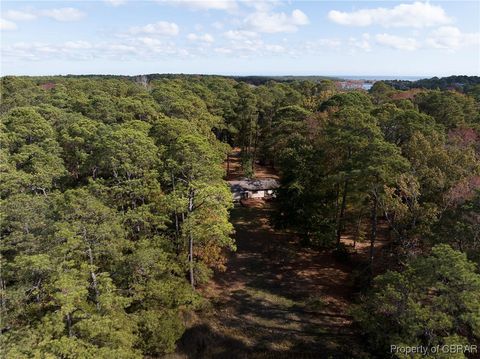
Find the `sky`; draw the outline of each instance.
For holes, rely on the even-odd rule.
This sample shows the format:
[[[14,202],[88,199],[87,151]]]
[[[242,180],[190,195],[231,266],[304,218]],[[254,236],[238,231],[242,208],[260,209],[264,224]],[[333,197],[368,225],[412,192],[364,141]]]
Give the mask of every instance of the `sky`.
[[[235,75],[417,76],[480,75],[480,1],[322,1],[177,0],[17,1],[0,2],[0,75],[112,74],[189,73]]]

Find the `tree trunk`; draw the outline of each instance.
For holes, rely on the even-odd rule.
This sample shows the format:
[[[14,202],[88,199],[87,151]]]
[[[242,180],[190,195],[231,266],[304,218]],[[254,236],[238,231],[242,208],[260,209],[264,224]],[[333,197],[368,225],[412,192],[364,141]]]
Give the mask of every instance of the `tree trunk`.
[[[194,265],[193,250],[194,242],[192,230],[192,225],[189,221],[189,253],[188,257],[189,265],[189,271],[190,283],[193,289],[195,288],[194,271]],[[189,193],[189,200],[188,211],[190,215],[192,214],[194,205],[194,197],[195,193],[194,190],[190,190]]]
[[[68,336],[71,337],[73,336],[72,329],[72,324],[71,315],[69,312],[66,316],[66,321],[68,332]]]
[[[361,214],[358,218],[356,229],[356,231],[353,242],[353,248],[356,248],[356,244],[360,236],[361,226],[362,218]]]
[[[88,249],[88,253],[90,265],[90,272],[92,280],[92,284],[94,289],[95,295],[95,301],[97,310],[100,310],[99,295],[98,283],[96,275],[93,269],[94,264],[93,263],[93,255],[91,247],[89,245]]]
[[[189,275],[191,287],[194,289],[195,287],[194,272],[193,253],[193,236],[190,230],[189,237]]]
[[[176,248],[177,256],[180,252],[180,246],[179,239],[180,235],[179,221],[178,214],[176,206],[175,206],[174,210],[175,224],[175,236]],[[176,192],[175,179],[172,171],[171,175],[172,183],[172,187],[174,195],[176,196]]]
[[[335,186],[335,194],[334,211],[334,215],[333,220],[335,221],[335,225],[337,229],[338,228],[339,216],[339,200],[340,190],[338,182]],[[335,233],[335,238],[334,238],[336,241],[337,233]]]
[[[177,256],[180,252],[180,248],[179,233],[179,220],[177,212],[175,208],[175,214],[174,212],[175,220],[175,236],[176,248]]]
[[[248,155],[250,155],[252,147],[253,128],[252,127],[252,119],[249,120],[248,135]]]
[[[344,217],[346,205],[347,192],[348,188],[348,178],[345,178],[343,189],[341,206],[340,207],[340,212],[338,220],[337,227],[336,237],[337,247],[340,245],[341,235],[341,234],[343,227]]]
[[[93,269],[94,266],[93,253],[91,246],[88,242],[87,239],[87,235],[86,230],[87,229],[83,228],[83,237],[84,241],[87,245],[87,251],[89,260],[90,268],[90,273],[92,281],[93,288],[95,293],[95,301],[97,310],[100,310],[99,295],[98,283],[96,275]]]
[[[6,287],[5,282],[3,279],[2,272],[0,269],[0,303],[1,311],[5,317],[7,313],[6,298]],[[2,315],[0,315],[0,328],[3,327]]]
[[[370,247],[369,264],[370,268],[370,272],[372,273],[372,269],[374,257],[374,246],[376,241],[377,233],[377,218],[378,198],[378,194],[376,188],[375,189],[372,196],[371,222],[371,230]]]
[[[256,127],[254,145],[252,157],[252,172],[254,175],[255,177],[255,162],[257,154],[257,150],[259,137],[259,126],[257,125]]]

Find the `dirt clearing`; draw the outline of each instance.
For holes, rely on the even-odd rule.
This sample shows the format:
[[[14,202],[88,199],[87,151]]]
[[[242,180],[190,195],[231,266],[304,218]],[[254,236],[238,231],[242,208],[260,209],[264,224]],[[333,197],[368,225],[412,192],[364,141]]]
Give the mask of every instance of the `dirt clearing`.
[[[238,251],[230,256],[225,273],[217,274],[209,285],[201,289],[202,294],[209,299],[212,304],[210,309],[203,313],[185,335],[180,346],[186,357],[205,358],[265,358],[269,357],[294,358],[356,358],[361,357],[360,346],[356,341],[358,334],[354,332],[349,311],[353,289],[350,267],[335,260],[330,251],[322,251],[302,247],[294,234],[274,230],[269,223],[271,208],[269,203],[248,207],[236,207],[232,212],[232,222],[235,226]]]

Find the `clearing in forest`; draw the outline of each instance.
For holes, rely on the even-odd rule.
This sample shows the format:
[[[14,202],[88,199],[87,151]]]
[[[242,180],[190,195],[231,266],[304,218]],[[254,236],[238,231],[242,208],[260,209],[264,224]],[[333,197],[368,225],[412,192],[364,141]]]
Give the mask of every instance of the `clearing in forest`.
[[[273,357],[290,358],[360,358],[364,356],[359,334],[355,331],[349,311],[354,295],[353,271],[355,262],[364,262],[368,257],[368,243],[357,243],[357,250],[348,263],[335,260],[331,250],[307,248],[301,244],[295,233],[276,229],[269,223],[274,208],[272,203],[259,200],[245,200],[231,211],[231,220],[235,228],[236,252],[229,255],[226,272],[216,274],[211,282],[199,290],[209,300],[210,306],[193,319],[181,340],[175,358],[268,358]],[[237,149],[230,157],[228,180],[242,178],[239,154]],[[277,174],[270,168],[255,164],[255,178],[278,178]],[[352,246],[353,242],[348,234],[341,239],[348,246]],[[380,239],[375,247],[379,248],[386,243]]]
[[[241,152],[240,148],[236,147],[230,154],[224,164],[224,168],[226,172],[226,177],[227,181],[238,180],[244,178],[244,174],[242,169],[241,160]],[[262,166],[257,163],[254,164],[255,176],[256,179],[263,179],[268,178],[279,179],[278,175],[274,169],[270,166]]]
[[[351,267],[335,260],[330,252],[302,247],[293,233],[275,231],[268,222],[272,209],[269,203],[258,201],[256,206],[245,207],[239,206],[232,210],[232,221],[236,231],[237,251],[230,256],[226,272],[217,274],[209,285],[201,291],[213,304],[184,335],[180,348],[188,357],[203,358],[234,358],[267,357],[280,355],[284,358],[323,357],[360,357],[359,347],[348,311],[351,301],[352,289]]]

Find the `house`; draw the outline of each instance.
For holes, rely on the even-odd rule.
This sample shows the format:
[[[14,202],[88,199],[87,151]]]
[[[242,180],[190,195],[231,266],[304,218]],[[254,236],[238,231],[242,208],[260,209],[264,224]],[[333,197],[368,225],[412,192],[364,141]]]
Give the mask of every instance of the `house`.
[[[279,184],[278,180],[271,178],[266,178],[264,179],[251,179],[233,180],[229,182],[233,196],[234,201],[240,201],[241,199],[256,198],[261,198],[270,197],[274,196],[274,190],[278,188]]]

